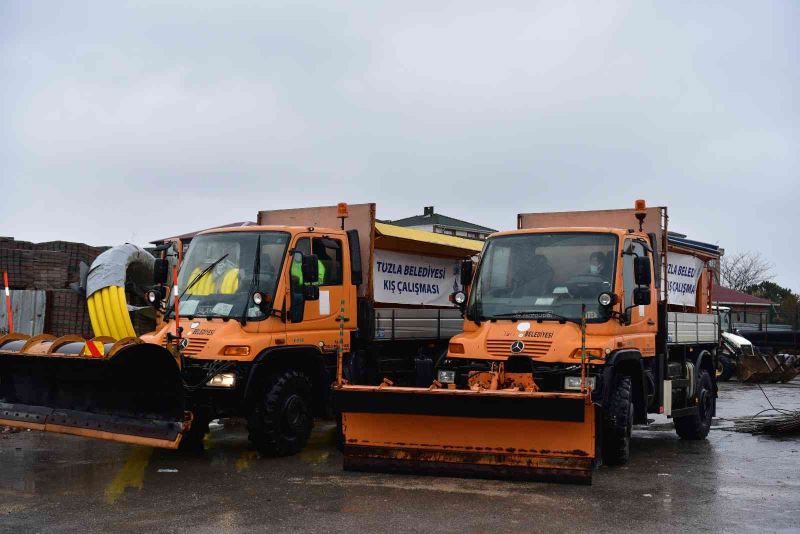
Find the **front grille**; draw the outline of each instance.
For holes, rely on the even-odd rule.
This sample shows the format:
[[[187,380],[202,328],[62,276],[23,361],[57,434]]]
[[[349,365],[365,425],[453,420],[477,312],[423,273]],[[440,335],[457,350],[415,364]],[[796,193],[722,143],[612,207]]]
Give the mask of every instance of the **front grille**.
[[[548,352],[552,342],[548,341],[532,341],[518,340],[523,342],[524,346],[523,351],[516,353],[512,352],[511,346],[517,339],[508,338],[500,340],[487,340],[486,347],[488,353],[494,356],[506,357],[514,355],[522,355],[534,357],[545,356]]]
[[[186,348],[182,351],[184,355],[188,355],[192,356],[198,354],[205,348],[210,338],[195,337],[186,338],[189,342]],[[162,344],[166,347],[167,344],[166,335],[162,339]]]

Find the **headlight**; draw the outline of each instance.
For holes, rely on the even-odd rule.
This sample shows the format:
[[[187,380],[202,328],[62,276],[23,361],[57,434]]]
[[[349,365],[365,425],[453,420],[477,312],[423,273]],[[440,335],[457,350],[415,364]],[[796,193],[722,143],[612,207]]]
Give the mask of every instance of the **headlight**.
[[[607,292],[602,292],[598,297],[598,301],[600,305],[605,307],[615,304],[615,295]]]
[[[580,391],[581,387],[581,376],[566,376],[564,382],[564,390],[573,390]],[[591,390],[595,389],[596,378],[594,376],[590,376],[585,378],[587,387]]]
[[[455,382],[455,371],[449,370],[438,370],[438,381],[442,383],[446,383],[450,384]]]
[[[234,387],[236,382],[236,377],[234,373],[222,373],[216,375],[209,380],[206,385],[211,387],[215,387],[230,388]]]

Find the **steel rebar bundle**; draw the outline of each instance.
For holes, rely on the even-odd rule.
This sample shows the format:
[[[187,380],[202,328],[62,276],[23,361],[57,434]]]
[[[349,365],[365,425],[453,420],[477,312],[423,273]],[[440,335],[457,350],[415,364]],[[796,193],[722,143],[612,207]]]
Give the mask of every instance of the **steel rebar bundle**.
[[[734,421],[734,431],[741,432],[756,434],[785,435],[800,434],[800,411],[795,411],[773,416],[753,417]]]

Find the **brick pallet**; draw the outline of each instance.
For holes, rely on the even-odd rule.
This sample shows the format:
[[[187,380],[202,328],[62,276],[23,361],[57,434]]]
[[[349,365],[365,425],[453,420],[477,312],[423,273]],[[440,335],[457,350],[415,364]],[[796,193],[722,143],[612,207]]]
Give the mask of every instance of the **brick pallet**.
[[[44,331],[57,336],[76,334],[88,338],[93,337],[90,320],[85,299],[70,289],[47,290],[47,302]]]

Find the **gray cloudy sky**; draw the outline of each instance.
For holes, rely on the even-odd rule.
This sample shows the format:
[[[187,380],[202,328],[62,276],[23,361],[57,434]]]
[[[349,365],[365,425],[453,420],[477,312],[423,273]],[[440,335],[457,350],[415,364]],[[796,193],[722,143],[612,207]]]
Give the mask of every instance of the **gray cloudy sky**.
[[[638,197],[669,206],[672,228],[732,250],[759,250],[775,265],[776,281],[800,291],[800,249],[798,242],[799,153],[800,3],[794,1],[630,2],[330,2],[41,2],[6,0],[0,2],[0,234],[33,241],[64,239],[100,244],[138,242],[237,220],[253,219],[259,209],[365,201],[377,201],[380,218],[411,216],[432,203],[441,212],[501,229],[513,228],[517,212],[627,207]]]

